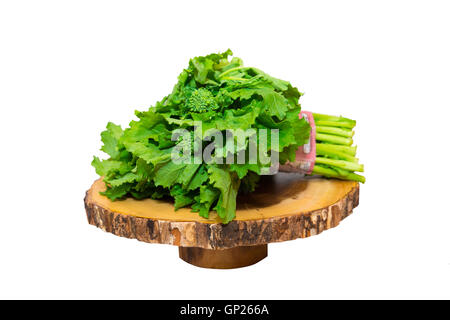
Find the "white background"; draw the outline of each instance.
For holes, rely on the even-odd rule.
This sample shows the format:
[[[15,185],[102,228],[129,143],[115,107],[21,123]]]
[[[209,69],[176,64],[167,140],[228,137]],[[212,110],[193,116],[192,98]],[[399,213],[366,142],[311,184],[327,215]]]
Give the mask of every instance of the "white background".
[[[0,1],[0,200],[0,298],[138,298],[159,299],[182,298],[205,299],[392,298],[450,298],[449,175],[450,40],[449,2],[443,1],[229,1],[210,1],[65,1]],[[113,236],[87,224],[83,203],[84,193],[97,176],[90,164],[93,154],[100,155],[100,134],[109,120],[125,126],[133,117],[134,109],[144,110],[170,92],[179,73],[191,57],[231,49],[248,64],[260,68],[272,75],[290,81],[306,94],[301,100],[304,110],[347,116],[358,120],[356,137],[361,161],[365,163],[367,183],[361,187],[360,206],[338,227],[311,238],[270,245],[268,258],[250,268],[222,271],[197,268],[180,261],[176,247],[142,243]]]

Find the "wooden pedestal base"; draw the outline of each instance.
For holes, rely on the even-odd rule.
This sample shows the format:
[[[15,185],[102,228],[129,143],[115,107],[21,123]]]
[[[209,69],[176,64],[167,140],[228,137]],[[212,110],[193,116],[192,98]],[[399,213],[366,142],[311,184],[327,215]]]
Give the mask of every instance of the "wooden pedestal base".
[[[235,247],[230,249],[218,250],[205,249],[196,247],[179,247],[179,257],[186,262],[199,267],[219,269],[230,269],[244,267],[252,265],[267,257],[268,249],[267,243],[263,245],[249,246],[243,246]]]

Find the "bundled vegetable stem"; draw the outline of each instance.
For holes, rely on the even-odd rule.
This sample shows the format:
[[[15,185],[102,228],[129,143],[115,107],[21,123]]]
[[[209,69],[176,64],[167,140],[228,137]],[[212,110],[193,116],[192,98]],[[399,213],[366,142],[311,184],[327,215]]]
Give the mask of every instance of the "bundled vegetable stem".
[[[352,146],[353,142],[352,138],[354,134],[353,130],[356,124],[356,121],[346,118],[313,113],[314,120],[316,127],[316,154],[315,165],[312,173],[328,177],[348,180],[352,180],[364,183],[366,178],[354,172],[364,172],[364,167],[355,156],[356,154],[356,146]]]

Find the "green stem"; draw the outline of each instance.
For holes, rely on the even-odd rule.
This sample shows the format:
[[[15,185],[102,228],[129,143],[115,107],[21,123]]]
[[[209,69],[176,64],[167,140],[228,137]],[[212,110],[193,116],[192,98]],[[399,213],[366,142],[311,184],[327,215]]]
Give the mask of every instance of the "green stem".
[[[342,152],[349,155],[354,157],[356,155],[357,147],[355,146],[348,146],[336,145],[324,143],[316,143],[316,148],[318,148],[324,150],[326,153],[327,151],[334,152]]]
[[[316,155],[337,157],[342,160],[344,160],[356,163],[359,162],[357,158],[344,152],[337,150],[332,147],[333,145],[320,144],[316,144]]]
[[[315,174],[333,178],[336,178],[344,180],[350,180],[357,181],[363,183],[365,183],[365,177],[362,176],[354,173],[348,173],[347,175],[343,176],[339,174],[335,170],[319,165],[315,165],[312,174]]]
[[[220,78],[234,71],[245,69],[249,69],[251,67],[238,66],[240,67],[235,67],[228,70],[220,74],[219,77]]]
[[[352,124],[353,124],[354,127],[356,125],[356,121],[348,118],[340,117],[333,116],[320,114],[316,113],[313,113],[314,120],[317,121],[325,121],[342,122]]]
[[[350,138],[341,137],[333,135],[325,134],[321,133],[317,133],[316,136],[316,140],[327,142],[335,144],[342,145],[350,146],[353,144],[353,140]]]
[[[314,120],[316,127],[316,159],[314,168],[312,174],[317,174],[326,177],[356,181],[364,183],[366,178],[361,175],[354,173],[354,171],[364,172],[364,166],[358,163],[356,156],[356,146],[352,146],[353,142],[352,138],[355,133],[351,130],[356,126],[356,121],[346,118],[313,113]]]
[[[316,128],[316,132],[320,133],[324,133],[336,135],[350,138],[354,135],[354,131],[342,128],[333,127],[327,126],[321,126],[317,125]]]
[[[243,81],[248,81],[249,79],[242,78],[229,76],[227,77],[223,77],[222,79],[228,80]]]
[[[322,120],[319,120],[315,121],[316,126],[323,126],[336,127],[340,127],[345,128],[352,129],[356,126],[355,125],[354,123],[346,122],[328,121]]]
[[[333,166],[344,169],[345,170],[353,171],[364,172],[364,166],[361,164],[356,163],[343,160],[339,160],[321,157],[316,157],[316,163],[321,164],[323,164]]]

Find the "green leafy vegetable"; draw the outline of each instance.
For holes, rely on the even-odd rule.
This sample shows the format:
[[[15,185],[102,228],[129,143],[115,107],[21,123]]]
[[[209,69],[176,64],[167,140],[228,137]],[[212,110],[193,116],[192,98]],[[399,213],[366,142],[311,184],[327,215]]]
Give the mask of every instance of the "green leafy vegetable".
[[[255,190],[262,172],[273,164],[262,159],[260,153],[257,159],[251,159],[248,155],[251,148],[261,146],[265,140],[267,145],[263,155],[278,154],[280,163],[295,159],[296,149],[308,141],[311,129],[307,121],[299,118],[300,107],[299,99],[302,94],[288,82],[270,76],[258,69],[244,66],[242,60],[232,56],[232,51],[193,58],[181,73],[171,93],[146,111],[136,113],[138,121],[132,121],[125,130],[110,122],[101,136],[103,144],[102,150],[111,158],[102,161],[95,156],[92,164],[107,186],[104,195],[113,200],[131,196],[137,199],[151,198],[158,199],[166,197],[174,200],[176,210],[188,206],[204,218],[209,218],[211,210],[215,210],[223,223],[228,223],[235,217],[237,193],[242,192],[251,192]],[[319,134],[338,141],[341,148],[324,146],[318,148],[326,157],[320,163],[323,174],[329,176],[346,175],[351,178],[352,173],[345,171],[359,168],[352,160],[354,155],[342,148],[349,145],[352,122],[339,120],[339,126],[335,126],[336,119],[323,116],[316,121],[323,126]],[[211,129],[215,129],[225,137],[228,130],[241,130],[249,133],[248,141],[223,140],[210,151],[216,162],[208,162],[195,156],[208,146],[207,136]],[[278,129],[279,144],[272,144],[272,130],[265,137],[261,132],[266,129]],[[180,163],[173,160],[173,155],[183,155],[185,150],[189,151],[188,160]],[[329,154],[336,156],[341,172],[329,168],[334,159],[327,158]],[[179,129],[183,129],[188,133],[174,140],[174,133]],[[234,161],[243,155],[244,163]]]

